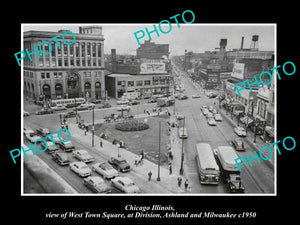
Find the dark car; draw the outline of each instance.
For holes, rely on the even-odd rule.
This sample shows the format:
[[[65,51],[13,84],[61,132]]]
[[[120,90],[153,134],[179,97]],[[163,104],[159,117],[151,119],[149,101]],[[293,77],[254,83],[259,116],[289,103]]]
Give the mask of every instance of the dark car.
[[[59,144],[60,148],[66,152],[70,152],[74,150],[75,150],[75,148],[71,142],[72,141],[68,141],[66,142],[60,142]]]
[[[55,111],[49,108],[42,108],[41,110],[36,112],[35,114],[37,115],[50,114],[51,114]]]
[[[182,95],[178,97],[179,100],[183,100],[188,99],[188,96],[184,95]]]
[[[131,105],[136,105],[140,104],[140,102],[136,100],[133,100],[131,101],[130,102]]]
[[[120,157],[116,158],[115,157],[111,157],[108,161],[109,163],[119,171],[122,172],[126,172],[130,171],[130,166],[125,159]]]
[[[243,142],[241,138],[237,138],[233,140],[232,139],[232,144],[234,148],[238,151],[245,151],[244,143]]]
[[[53,155],[53,160],[59,164],[60,166],[65,165],[69,165],[70,163],[70,161],[67,153],[63,153],[57,152],[54,154]]]
[[[67,118],[76,117],[76,112],[72,111],[68,112],[64,114],[62,114],[63,116],[63,118]]]

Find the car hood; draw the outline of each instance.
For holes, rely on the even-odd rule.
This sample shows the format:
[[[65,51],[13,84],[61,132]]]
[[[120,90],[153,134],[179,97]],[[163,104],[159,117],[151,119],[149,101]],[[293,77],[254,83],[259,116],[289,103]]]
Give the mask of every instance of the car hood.
[[[110,190],[110,187],[104,183],[102,184],[97,184],[94,186],[97,191],[100,192],[105,192]]]
[[[127,193],[134,193],[139,192],[139,190],[138,186],[134,185],[133,186],[127,187],[126,186]]]
[[[89,159],[94,158],[92,156],[88,155],[81,155],[80,157],[83,159]]]
[[[119,174],[117,173],[119,172],[114,169],[109,169],[111,170],[104,170],[106,174],[110,175],[111,176]]]

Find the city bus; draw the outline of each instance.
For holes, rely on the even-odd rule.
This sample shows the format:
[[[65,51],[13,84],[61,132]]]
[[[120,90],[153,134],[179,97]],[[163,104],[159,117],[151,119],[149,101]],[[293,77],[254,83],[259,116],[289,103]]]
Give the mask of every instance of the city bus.
[[[138,92],[137,92],[133,89],[129,90],[131,89],[127,90],[127,92],[123,93],[122,97],[120,98],[123,100],[137,100],[139,96]]]
[[[67,99],[61,99],[51,100],[51,102],[50,106],[52,107],[60,105],[69,106],[75,106],[85,103],[85,99],[83,98],[71,98]]]
[[[211,147],[210,144],[206,143],[197,143],[196,146],[196,159],[199,175],[201,185],[202,184],[218,184],[219,182],[219,168],[216,161]]]

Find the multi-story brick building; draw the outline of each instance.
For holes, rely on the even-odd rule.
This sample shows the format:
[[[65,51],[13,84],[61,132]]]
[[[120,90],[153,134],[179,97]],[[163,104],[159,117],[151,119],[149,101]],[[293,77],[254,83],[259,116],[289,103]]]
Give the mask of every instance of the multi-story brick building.
[[[24,32],[23,36],[24,50],[26,49],[30,52],[34,52],[34,44],[38,50],[38,47],[42,41],[50,41],[51,47],[47,42],[41,45],[43,53],[52,52],[46,55],[39,53],[40,57],[35,53],[31,54],[32,61],[27,57],[24,58],[23,74],[24,74],[23,92],[25,97],[38,101],[53,99],[83,97],[91,99],[99,99],[105,95],[104,66],[104,39],[101,26],[87,26],[85,27],[79,27],[79,33],[75,33],[75,42],[72,45],[64,43],[62,36],[67,30],[61,30],[57,32],[41,31],[30,31]],[[64,39],[70,44],[70,39],[74,39],[73,35],[65,35]],[[49,39],[59,35],[57,42]]]

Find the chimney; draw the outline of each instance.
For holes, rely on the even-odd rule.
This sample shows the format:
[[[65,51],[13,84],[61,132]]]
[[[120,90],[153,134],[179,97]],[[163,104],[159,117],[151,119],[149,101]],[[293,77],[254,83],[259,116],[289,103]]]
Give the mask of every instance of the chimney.
[[[244,36],[242,36],[241,43],[240,51],[241,50],[243,49],[244,41]]]
[[[117,68],[116,52],[116,49],[111,49],[111,62],[112,70],[111,68],[112,72],[111,70],[112,73],[116,72]]]

